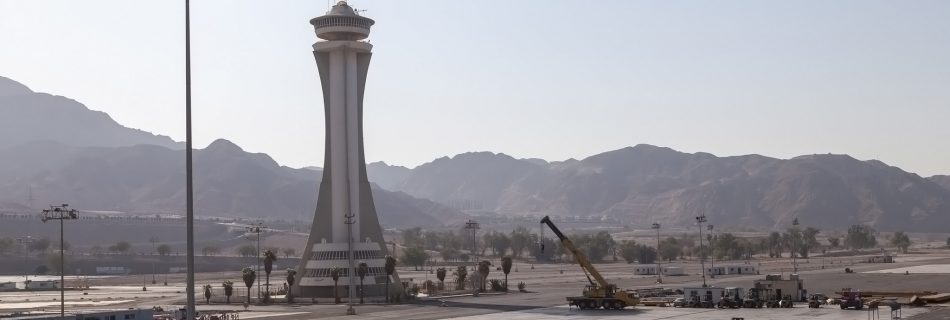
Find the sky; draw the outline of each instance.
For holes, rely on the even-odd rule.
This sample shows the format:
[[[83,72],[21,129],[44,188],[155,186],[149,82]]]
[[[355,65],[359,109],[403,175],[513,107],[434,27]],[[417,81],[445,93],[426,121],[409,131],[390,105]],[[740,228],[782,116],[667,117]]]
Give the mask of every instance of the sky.
[[[950,1],[728,1],[493,1],[435,1],[353,0],[349,3],[377,22],[370,36],[374,54],[367,81],[364,111],[366,160],[413,167],[440,157],[471,151],[501,152],[520,158],[541,158],[553,161],[584,157],[642,143],[664,146],[686,152],[707,152],[722,156],[754,154],[783,158],[819,153],[849,154],[861,160],[876,159],[925,176],[950,172]],[[105,112],[124,125],[184,140],[184,0],[0,0],[0,75],[22,82],[36,91],[66,96]],[[320,84],[310,47],[317,39],[308,20],[327,11],[327,0],[196,0],[191,2],[194,145],[202,148],[218,138],[229,139],[249,151],[267,153],[284,166],[323,166],[323,110]]]

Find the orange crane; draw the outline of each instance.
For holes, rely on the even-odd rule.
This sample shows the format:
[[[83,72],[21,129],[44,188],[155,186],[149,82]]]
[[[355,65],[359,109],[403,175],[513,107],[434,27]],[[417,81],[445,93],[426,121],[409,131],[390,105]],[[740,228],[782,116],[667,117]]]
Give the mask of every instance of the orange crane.
[[[546,224],[555,234],[560,240],[563,247],[569,251],[573,255],[583,271],[590,284],[585,287],[581,296],[571,296],[566,298],[570,305],[579,307],[581,309],[597,309],[599,308],[620,310],[628,306],[633,307],[639,303],[639,299],[635,292],[628,290],[619,289],[615,284],[609,284],[590,262],[584,253],[579,250],[568,237],[567,237],[555,226],[547,215],[541,221],[542,224]]]

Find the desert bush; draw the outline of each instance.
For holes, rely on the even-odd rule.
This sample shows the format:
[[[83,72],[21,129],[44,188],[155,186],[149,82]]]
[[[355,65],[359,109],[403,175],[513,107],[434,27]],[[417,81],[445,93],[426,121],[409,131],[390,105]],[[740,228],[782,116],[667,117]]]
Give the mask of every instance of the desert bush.
[[[497,292],[503,292],[507,291],[502,280],[496,279],[490,279],[489,282],[491,290]]]

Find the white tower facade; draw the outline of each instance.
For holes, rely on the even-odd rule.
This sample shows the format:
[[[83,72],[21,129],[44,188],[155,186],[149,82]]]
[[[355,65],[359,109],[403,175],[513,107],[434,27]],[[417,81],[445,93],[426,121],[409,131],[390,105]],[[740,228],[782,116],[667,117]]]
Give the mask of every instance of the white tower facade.
[[[309,239],[298,270],[299,280],[295,291],[299,297],[334,297],[334,283],[331,277],[332,268],[340,268],[340,297],[348,297],[348,291],[355,290],[354,283],[350,283],[349,275],[357,272],[349,267],[362,263],[367,263],[368,272],[364,279],[364,295],[370,297],[384,294],[388,275],[384,272],[386,249],[366,174],[362,130],[363,96],[371,54],[372,45],[364,41],[368,36],[374,21],[360,15],[344,1],[339,1],[327,14],[310,20],[318,38],[323,39],[313,45],[313,53],[319,69],[325,109],[325,159],[323,176],[319,191],[317,206]],[[398,276],[394,274],[388,281],[392,284],[391,293],[402,293]]]

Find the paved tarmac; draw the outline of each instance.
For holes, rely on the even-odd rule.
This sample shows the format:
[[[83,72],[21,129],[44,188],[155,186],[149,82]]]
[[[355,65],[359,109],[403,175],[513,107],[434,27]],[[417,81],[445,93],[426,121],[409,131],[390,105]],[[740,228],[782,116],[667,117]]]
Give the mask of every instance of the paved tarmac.
[[[735,316],[750,319],[868,319],[866,311],[843,311],[835,308],[809,309],[802,304],[793,309],[750,309],[723,310],[644,307],[623,311],[567,309],[564,296],[579,294],[587,280],[576,265],[560,264],[533,265],[519,262],[508,278],[513,288],[520,281],[527,282],[528,293],[514,292],[500,295],[462,296],[445,299],[446,307],[442,307],[440,301],[423,299],[410,303],[395,305],[371,304],[356,306],[360,319],[489,319],[594,319],[617,318],[658,319],[730,319]],[[867,291],[929,291],[950,292],[950,273],[942,273],[943,265],[950,265],[950,252],[939,251],[932,254],[899,257],[898,262],[889,264],[851,264],[861,258],[800,259],[798,268],[809,292],[830,294],[847,286]],[[169,286],[148,285],[148,292],[141,291],[142,276],[134,276],[98,279],[93,282],[93,288],[85,291],[67,291],[67,309],[105,308],[150,308],[157,305],[171,311],[182,304],[184,289],[180,275],[169,276]],[[345,306],[329,304],[322,298],[317,305],[303,299],[292,305],[251,305],[246,312],[241,304],[246,298],[246,288],[237,288],[231,304],[225,304],[222,296],[214,296],[212,304],[207,304],[199,297],[199,312],[241,312],[242,319],[354,319],[345,315]],[[58,310],[58,291],[0,293],[0,314],[28,310]],[[606,278],[624,288],[655,287],[655,277],[630,274],[630,265],[622,263],[597,264]],[[664,287],[671,288],[701,285],[699,263],[675,263],[685,268],[690,275],[664,278]],[[764,275],[740,275],[706,278],[708,284],[721,287],[733,286],[750,287],[753,281]],[[948,319],[946,309],[934,308],[902,309],[904,318],[928,320]],[[794,267],[787,260],[756,260],[750,263],[760,269],[762,274],[788,272]],[[207,273],[198,275],[199,285],[208,284],[219,287],[222,280],[235,277],[235,273]],[[417,282],[435,279],[434,275],[408,268],[399,268],[402,279],[412,278]],[[493,270],[489,278],[504,278],[503,273]],[[889,319],[888,308],[879,310],[882,319]],[[717,261],[717,265],[747,263],[743,261],[723,262]],[[844,273],[844,267],[854,268],[856,273]]]

